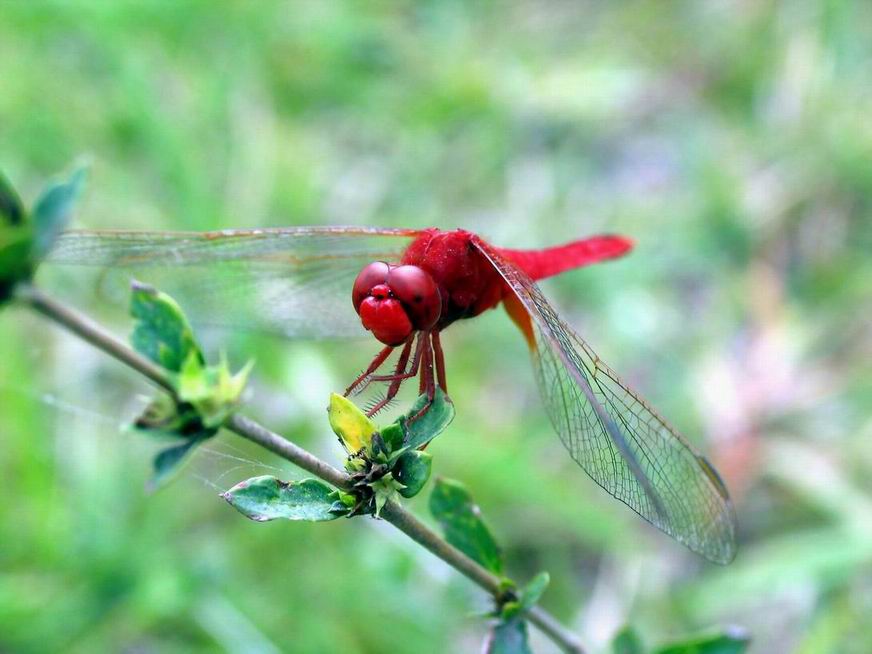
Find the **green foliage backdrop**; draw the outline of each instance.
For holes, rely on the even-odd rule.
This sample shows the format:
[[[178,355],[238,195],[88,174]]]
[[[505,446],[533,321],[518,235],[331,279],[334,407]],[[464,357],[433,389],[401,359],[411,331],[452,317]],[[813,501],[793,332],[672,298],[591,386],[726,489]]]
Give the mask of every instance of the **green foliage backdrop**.
[[[628,621],[651,646],[697,630],[737,623],[752,632],[752,653],[863,653],[872,648],[866,617],[872,610],[872,125],[872,5],[861,1],[511,2],[132,2],[0,2],[0,167],[30,202],[48,177],[85,154],[93,164],[77,227],[197,229],[306,224],[467,227],[507,247],[545,245],[600,231],[628,234],[638,242],[631,257],[547,282],[546,293],[602,356],[711,456],[737,499],[741,553],[727,569],[710,566],[650,529],[600,491],[566,457],[539,403],[523,341],[500,310],[446,332],[449,384],[459,412],[451,428],[431,446],[435,473],[462,480],[472,489],[505,553],[507,572],[522,580],[545,568],[552,578],[542,602],[597,650]],[[147,388],[137,377],[21,310],[6,309],[0,323],[0,650],[19,652],[448,652],[477,650],[486,627],[471,614],[490,609],[480,593],[446,567],[381,525],[366,520],[258,525],[240,519],[216,493],[258,473],[300,478],[290,467],[224,434],[202,447],[175,483],[151,496],[143,491],[157,445],[123,428],[142,409]],[[254,356],[251,413],[331,461],[342,456],[323,413],[330,391],[341,390],[368,361],[372,343],[287,343],[260,335],[213,333],[207,346],[228,348],[234,370]],[[84,271],[45,269],[41,282],[126,332],[125,307],[98,299]],[[532,633],[537,653],[554,647]],[[425,499],[410,502],[423,515]]]

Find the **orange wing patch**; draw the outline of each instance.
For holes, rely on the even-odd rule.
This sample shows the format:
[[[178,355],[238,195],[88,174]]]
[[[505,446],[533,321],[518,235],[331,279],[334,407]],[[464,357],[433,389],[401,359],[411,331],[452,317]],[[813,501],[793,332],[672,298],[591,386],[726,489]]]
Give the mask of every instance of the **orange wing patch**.
[[[530,349],[534,351],[536,347],[535,336],[533,330],[531,318],[527,310],[514,292],[508,289],[503,299],[505,309],[509,316],[522,332]]]

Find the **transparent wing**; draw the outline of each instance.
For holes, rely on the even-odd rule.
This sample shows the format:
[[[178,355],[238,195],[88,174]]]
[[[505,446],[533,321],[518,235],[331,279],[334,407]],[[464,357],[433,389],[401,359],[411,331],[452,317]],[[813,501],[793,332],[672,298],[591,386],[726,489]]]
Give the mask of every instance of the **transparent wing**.
[[[642,399],[626,386],[612,370],[606,366],[583,340],[562,322],[536,285],[526,274],[504,258],[493,248],[479,239],[476,245],[498,270],[531,319],[529,336],[539,387],[551,421],[571,456],[599,485],[655,526],[711,561],[728,564],[735,556],[735,516],[726,488],[711,464]]]
[[[376,260],[397,261],[418,231],[359,227],[301,227],[211,232],[70,231],[62,234],[49,258],[50,262],[100,267],[99,292],[110,297],[126,298],[129,281],[134,279],[151,284],[175,297],[195,323],[272,332],[293,338],[355,337],[365,335],[351,302],[351,291],[354,279],[364,265]]]

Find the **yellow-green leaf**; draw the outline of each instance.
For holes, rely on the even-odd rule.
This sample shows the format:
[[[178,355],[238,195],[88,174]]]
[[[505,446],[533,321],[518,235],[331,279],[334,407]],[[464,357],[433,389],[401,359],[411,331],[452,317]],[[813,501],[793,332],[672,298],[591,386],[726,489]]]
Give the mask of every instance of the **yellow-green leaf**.
[[[204,366],[200,361],[197,352],[191,352],[182,367],[177,379],[178,395],[180,400],[194,407],[206,427],[219,427],[235,409],[239,402],[254,363],[250,360],[237,374],[231,374],[228,362],[223,354],[218,366]]]
[[[369,448],[373,434],[376,430],[375,424],[352,402],[343,396],[333,393],[330,398],[330,404],[328,408],[328,416],[331,427],[349,453],[355,453],[365,448]]]

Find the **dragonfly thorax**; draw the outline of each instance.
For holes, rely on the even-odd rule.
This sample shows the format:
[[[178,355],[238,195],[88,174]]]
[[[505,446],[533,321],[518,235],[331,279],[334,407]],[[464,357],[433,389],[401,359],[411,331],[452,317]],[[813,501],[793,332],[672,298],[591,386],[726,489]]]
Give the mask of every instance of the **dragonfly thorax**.
[[[439,320],[442,310],[442,298],[438,287],[431,275],[418,266],[408,265],[393,265],[382,262],[374,262],[364,267],[355,280],[352,296],[353,303],[365,329],[372,332],[377,339],[387,345],[399,345],[406,341],[415,331],[431,329]]]

